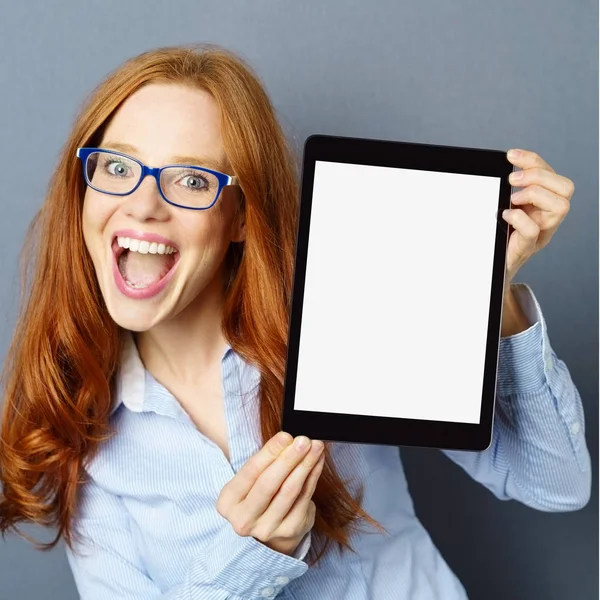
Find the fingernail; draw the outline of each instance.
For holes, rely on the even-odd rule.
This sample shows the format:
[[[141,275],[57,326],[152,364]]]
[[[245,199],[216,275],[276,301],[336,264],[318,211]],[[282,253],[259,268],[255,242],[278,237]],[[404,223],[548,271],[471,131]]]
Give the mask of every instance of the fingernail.
[[[277,442],[284,448],[288,446],[294,438],[288,433],[282,431],[277,434]]]
[[[516,192],[510,196],[512,197],[510,198],[512,203],[519,202],[523,195],[522,191],[518,191],[520,192]]]
[[[519,149],[510,149],[508,153],[508,157],[511,158],[519,158],[521,155],[522,157],[522,151]]]
[[[509,209],[505,209],[502,214],[503,217],[506,217],[510,212],[510,210]]]
[[[523,176],[523,172],[521,171],[516,171],[512,173],[511,173],[510,177],[512,181],[516,181],[520,180]]]
[[[297,449],[302,450],[304,450],[309,447],[310,441],[306,436],[300,436],[295,439],[294,445]]]
[[[318,440],[314,440],[312,443],[311,450],[315,455],[318,454],[323,451],[324,447],[324,443],[322,441]]]

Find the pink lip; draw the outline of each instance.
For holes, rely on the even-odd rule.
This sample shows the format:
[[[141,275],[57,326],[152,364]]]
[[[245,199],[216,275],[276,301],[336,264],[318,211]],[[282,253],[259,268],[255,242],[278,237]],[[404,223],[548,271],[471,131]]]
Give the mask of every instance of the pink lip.
[[[116,237],[131,237],[152,242],[161,243],[172,246],[176,248],[175,244],[169,240],[161,236],[154,234],[138,232],[131,230],[121,230],[114,233],[112,248],[112,258],[113,274],[116,285],[120,292],[126,296],[133,299],[147,299],[155,296],[163,290],[172,278],[179,260],[179,252],[175,252],[175,261],[172,267],[166,275],[160,280],[142,289],[136,289],[129,286],[125,281],[118,268],[118,259],[125,249],[118,246]]]

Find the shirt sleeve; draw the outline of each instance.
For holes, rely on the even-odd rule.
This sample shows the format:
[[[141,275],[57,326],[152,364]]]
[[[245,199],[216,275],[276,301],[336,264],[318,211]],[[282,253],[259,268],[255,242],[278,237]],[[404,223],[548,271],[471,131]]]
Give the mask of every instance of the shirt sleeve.
[[[311,546],[311,530],[305,535],[293,554],[293,557],[299,560],[304,560]]]
[[[514,499],[538,510],[556,512],[576,510],[586,506],[591,494],[591,462],[585,439],[584,413],[580,395],[565,364],[557,357],[550,344],[545,321],[538,302],[530,288],[522,283],[511,286],[531,326],[525,331],[500,341],[493,435],[490,447],[483,452],[443,451],[447,456],[461,467],[475,480],[483,484],[501,500]]]
[[[225,518],[220,534],[210,543],[200,544],[197,552],[188,565],[185,580],[171,589],[160,589],[146,571],[142,557],[137,550],[130,526],[130,518],[121,498],[107,492],[90,479],[84,486],[80,512],[75,527],[80,536],[72,549],[67,548],[67,556],[80,597],[84,600],[194,600],[243,600],[251,598],[275,598],[288,583],[306,572],[308,565],[302,560],[310,547],[310,533],[305,537],[293,557],[272,550],[254,538],[238,536]]]

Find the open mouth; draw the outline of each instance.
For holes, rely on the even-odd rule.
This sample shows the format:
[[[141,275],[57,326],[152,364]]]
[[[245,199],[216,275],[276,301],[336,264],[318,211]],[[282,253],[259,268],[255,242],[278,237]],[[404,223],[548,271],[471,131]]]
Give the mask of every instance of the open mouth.
[[[153,296],[162,290],[172,275],[180,257],[179,251],[175,246],[159,242],[142,240],[124,237],[113,237],[112,249],[115,261],[114,267],[116,283],[121,291],[131,297],[141,298]]]

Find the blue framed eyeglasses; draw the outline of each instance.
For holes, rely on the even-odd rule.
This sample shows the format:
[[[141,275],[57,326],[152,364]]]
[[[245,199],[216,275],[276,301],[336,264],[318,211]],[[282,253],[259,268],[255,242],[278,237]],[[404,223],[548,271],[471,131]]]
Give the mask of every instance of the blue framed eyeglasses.
[[[194,210],[207,210],[215,204],[223,188],[228,185],[237,185],[237,178],[205,167],[190,165],[169,165],[158,168],[148,167],[137,159],[123,153],[102,148],[77,148],[77,156],[81,161],[86,184],[96,191],[110,195],[123,196],[133,193],[141,184],[145,177],[149,175],[155,178],[161,196],[168,203],[174,206]]]

